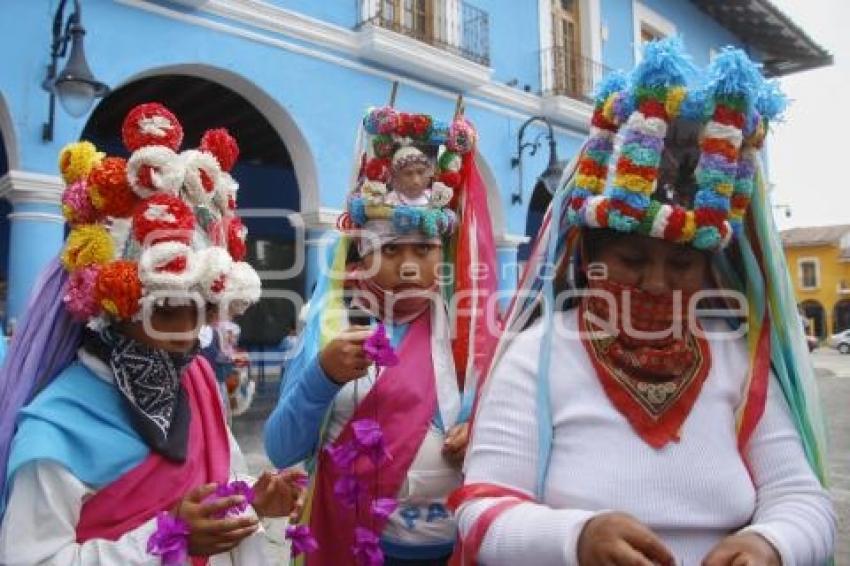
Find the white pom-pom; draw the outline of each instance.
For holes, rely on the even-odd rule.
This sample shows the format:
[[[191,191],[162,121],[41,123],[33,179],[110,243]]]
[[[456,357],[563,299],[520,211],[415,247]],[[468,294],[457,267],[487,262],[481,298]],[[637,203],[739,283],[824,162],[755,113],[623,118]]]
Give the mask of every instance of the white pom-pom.
[[[144,250],[139,259],[139,278],[146,291],[172,290],[189,292],[197,282],[200,268],[197,256],[189,246],[181,242],[167,241],[157,243]]]
[[[449,204],[453,196],[453,189],[439,181],[435,181],[432,186],[429,203],[432,207],[441,208]]]
[[[186,171],[184,182],[185,191],[191,203],[197,206],[208,206],[213,200],[222,173],[219,163],[212,154],[197,150],[188,150],[180,153]]]
[[[218,304],[227,290],[228,282],[227,278],[233,264],[231,257],[223,247],[213,246],[202,250],[197,253],[197,260],[199,267],[198,286],[202,295],[208,303]]]
[[[227,276],[227,287],[223,300],[229,305],[230,316],[237,316],[242,314],[253,304],[259,301],[261,294],[261,282],[259,277],[255,270],[248,264],[244,262],[234,262]]]
[[[127,176],[132,189],[140,198],[147,198],[159,193],[164,193],[177,196],[184,181],[185,173],[184,163],[180,156],[166,146],[147,146],[139,149],[132,154],[127,163]],[[150,184],[142,180],[141,170],[145,166],[150,167]]]

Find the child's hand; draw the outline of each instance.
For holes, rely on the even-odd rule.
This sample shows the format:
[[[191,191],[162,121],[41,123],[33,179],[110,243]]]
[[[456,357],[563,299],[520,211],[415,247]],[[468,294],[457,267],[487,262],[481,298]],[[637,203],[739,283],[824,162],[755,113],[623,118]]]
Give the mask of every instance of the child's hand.
[[[450,429],[445,439],[442,451],[444,455],[450,462],[456,466],[460,466],[464,460],[469,439],[468,435],[469,427],[468,423],[461,423]]]
[[[293,510],[299,495],[297,488],[291,483],[290,478],[286,471],[277,473],[268,471],[263,473],[253,486],[255,495],[253,506],[257,514],[261,517],[281,517],[289,515]]]
[[[190,556],[209,556],[229,551],[258,529],[258,520],[253,517],[245,516],[216,519],[216,515],[234,505],[245,502],[242,495],[231,496],[211,501],[204,500],[215,491],[216,484],[210,484],[194,489],[182,499],[176,508],[175,515],[189,525],[190,532],[188,543]]]
[[[319,356],[319,362],[324,372],[336,383],[343,384],[363,376],[372,362],[366,355],[363,345],[372,333],[372,329],[364,326],[354,326],[342,332],[323,349]]]

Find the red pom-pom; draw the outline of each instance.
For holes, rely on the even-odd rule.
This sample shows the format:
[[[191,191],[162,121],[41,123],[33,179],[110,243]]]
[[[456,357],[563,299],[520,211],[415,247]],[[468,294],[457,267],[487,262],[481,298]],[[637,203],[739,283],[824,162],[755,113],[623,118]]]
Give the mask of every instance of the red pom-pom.
[[[430,116],[423,114],[416,114],[410,117],[410,128],[414,137],[421,138],[426,138],[430,132],[431,126],[431,120]]]
[[[462,181],[462,178],[460,173],[456,171],[452,171],[448,170],[440,173],[438,180],[456,191],[460,189]]]
[[[175,151],[179,149],[183,139],[183,129],[175,115],[160,103],[147,103],[136,106],[128,113],[122,125],[122,137],[125,147],[131,152],[145,146],[158,145],[165,146]]]
[[[119,157],[107,157],[94,167],[90,173],[88,179],[89,194],[93,204],[98,211],[109,216],[123,218],[129,216],[138,202],[138,197],[132,190],[127,180],[126,167],[126,160]]]
[[[243,261],[247,250],[246,246],[247,230],[239,217],[235,216],[229,220],[227,230],[227,245],[228,251],[234,261]]]
[[[222,170],[229,172],[233,167],[238,159],[239,153],[239,147],[234,137],[230,134],[226,128],[209,129],[203,134],[199,148],[200,150],[209,152],[216,157]]]
[[[373,158],[368,161],[365,168],[366,177],[370,180],[382,182],[384,183],[388,182],[390,174],[390,160]]]
[[[96,300],[103,310],[117,318],[126,320],[131,318],[139,309],[139,304],[142,294],[142,287],[138,274],[138,266],[136,262],[120,260],[103,266],[98,273],[94,291]]]
[[[158,194],[143,201],[134,211],[132,228],[135,239],[139,242],[147,246],[163,241],[176,241],[190,244],[192,237],[192,232],[195,226],[195,219],[192,210],[184,201],[179,198],[164,194]],[[154,231],[163,231],[155,235]]]

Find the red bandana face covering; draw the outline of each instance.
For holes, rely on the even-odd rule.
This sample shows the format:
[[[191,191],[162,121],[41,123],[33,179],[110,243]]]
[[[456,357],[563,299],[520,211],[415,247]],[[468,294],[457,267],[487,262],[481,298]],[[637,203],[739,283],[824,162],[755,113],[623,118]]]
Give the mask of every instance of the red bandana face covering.
[[[607,280],[592,280],[589,287],[597,293],[585,298],[580,308],[582,339],[606,393],[614,405],[628,420],[637,433],[652,446],[659,448],[671,440],[677,440],[681,426],[695,402],[710,367],[710,354],[706,339],[691,332],[691,325],[698,322],[688,320],[690,294],[679,292],[652,294],[637,288],[623,285]]]
[[[352,286],[357,291],[353,299],[352,304],[376,316],[385,322],[396,324],[406,324],[416,319],[428,309],[433,299],[433,295],[437,290],[436,284],[431,288],[411,288],[398,292],[390,291],[379,285],[370,278],[352,277]]]

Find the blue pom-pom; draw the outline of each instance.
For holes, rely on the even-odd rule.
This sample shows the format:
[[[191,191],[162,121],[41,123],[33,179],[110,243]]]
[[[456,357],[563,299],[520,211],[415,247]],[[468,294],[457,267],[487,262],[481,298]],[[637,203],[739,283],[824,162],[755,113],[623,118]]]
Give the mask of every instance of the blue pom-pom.
[[[744,51],[738,48],[726,47],[713,60],[708,71],[711,88],[716,95],[742,96],[746,98],[748,105],[754,104],[764,82],[758,67],[747,55]]]
[[[768,120],[774,120],[781,119],[782,115],[787,108],[789,101],[785,94],[781,90],[778,81],[763,81],[756,100],[756,108],[761,115]]]
[[[412,231],[418,229],[421,221],[421,211],[417,208],[405,206],[398,206],[394,208],[392,220],[394,228],[401,233],[407,233]]]
[[[703,122],[710,114],[708,111],[709,103],[708,105],[707,93],[704,88],[694,88],[689,90],[687,95],[680,108],[680,117],[685,120]]]
[[[358,197],[350,198],[348,205],[348,211],[354,223],[359,226],[363,226],[368,220],[365,209],[365,203],[363,199]]]
[[[694,76],[696,72],[695,67],[686,53],[681,39],[675,36],[647,43],[644,47],[642,60],[632,73],[631,79],[632,85],[645,87],[664,86],[668,87],[685,85],[690,77]]]
[[[434,120],[432,122],[430,137],[431,142],[439,144],[445,144],[448,138],[449,126],[446,122]]]
[[[695,248],[703,250],[709,250],[717,248],[721,242],[721,236],[719,230],[714,226],[702,226],[696,230],[692,243]]]
[[[611,94],[625,89],[627,85],[627,77],[623,72],[618,70],[610,72],[606,75],[595,89],[593,97],[596,104],[603,104]]]

